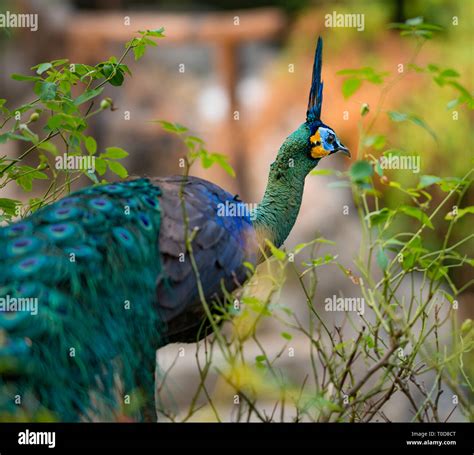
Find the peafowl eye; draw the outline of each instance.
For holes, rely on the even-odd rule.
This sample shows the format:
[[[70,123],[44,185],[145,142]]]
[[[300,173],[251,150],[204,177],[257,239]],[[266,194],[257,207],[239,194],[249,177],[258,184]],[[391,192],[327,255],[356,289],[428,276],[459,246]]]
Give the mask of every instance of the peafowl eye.
[[[350,152],[341,142],[332,129],[326,126],[319,126],[315,132],[310,138],[311,148],[311,157],[316,159],[321,158],[330,154],[340,151],[349,156],[350,156]]]

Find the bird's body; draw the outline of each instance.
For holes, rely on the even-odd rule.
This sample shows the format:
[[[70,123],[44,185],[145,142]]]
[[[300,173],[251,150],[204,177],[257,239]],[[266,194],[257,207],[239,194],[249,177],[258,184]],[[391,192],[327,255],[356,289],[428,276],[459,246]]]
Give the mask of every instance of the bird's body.
[[[266,239],[278,247],[283,243],[295,223],[301,203],[305,178],[323,157],[341,150],[348,153],[333,131],[320,121],[322,94],[321,69],[322,40],[317,46],[306,121],[284,141],[271,168],[264,197],[250,217],[243,203],[234,196],[207,181],[191,177],[140,179],[86,188],[39,210],[25,219],[0,230],[0,420],[45,418],[69,421],[95,418],[112,418],[120,411],[121,403],[133,405],[133,396],[141,395],[137,408],[150,416],[153,412],[155,350],[171,341],[192,342],[206,335],[213,312],[219,311],[218,306],[208,303],[219,302],[247,280],[250,264],[260,263],[268,252]]]
[[[0,348],[0,372],[3,383],[0,411],[19,410],[11,396],[20,396],[31,414],[45,408],[62,421],[92,417],[94,392],[110,403],[116,402],[114,382],[119,379],[124,396],[139,392],[149,400],[152,395],[155,350],[173,340],[195,341],[206,333],[203,324],[205,317],[196,284],[196,278],[185,243],[184,215],[188,223],[188,234],[193,236],[193,252],[207,300],[219,295],[221,285],[230,292],[247,279],[243,261],[255,262],[254,233],[248,216],[218,216],[219,204],[240,204],[233,196],[211,183],[197,178],[172,177],[152,180],[142,179],[83,189],[38,211],[27,219],[0,230],[0,257],[4,258],[0,267],[0,298],[10,311],[0,313],[0,327],[6,336]],[[42,404],[35,410],[35,400]]]

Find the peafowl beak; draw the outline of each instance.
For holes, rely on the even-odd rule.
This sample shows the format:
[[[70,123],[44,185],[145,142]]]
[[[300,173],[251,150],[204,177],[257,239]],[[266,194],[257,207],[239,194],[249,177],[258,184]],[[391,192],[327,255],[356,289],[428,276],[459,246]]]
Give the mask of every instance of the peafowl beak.
[[[342,143],[336,135],[335,141],[333,143],[333,151],[330,153],[333,154],[337,152],[341,152],[345,155],[349,157],[351,157],[351,155],[349,149],[345,146]]]
[[[334,153],[339,151],[343,153],[345,155],[349,157],[351,157],[351,154],[348,148],[347,148],[341,144],[341,145],[337,147],[334,151]]]

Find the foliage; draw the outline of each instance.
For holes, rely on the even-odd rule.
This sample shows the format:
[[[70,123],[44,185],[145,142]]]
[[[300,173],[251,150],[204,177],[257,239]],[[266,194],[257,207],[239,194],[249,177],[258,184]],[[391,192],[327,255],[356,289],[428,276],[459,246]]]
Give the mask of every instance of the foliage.
[[[186,162],[184,167],[189,168],[193,165],[195,161],[199,160],[203,168],[207,169],[216,164],[220,166],[226,173],[232,177],[235,177],[235,171],[228,162],[228,160],[226,156],[222,154],[209,152],[206,148],[203,140],[196,136],[189,134],[189,129],[178,123],[174,123],[163,120],[158,120],[164,130],[177,135],[182,139],[187,149]]]
[[[111,98],[100,98],[106,85],[121,86],[126,75],[131,75],[130,69],[123,63],[128,53],[133,52],[136,60],[142,57],[147,46],[157,45],[153,40],[164,36],[164,29],[141,31],[140,36],[128,42],[120,58],[112,57],[93,66],[70,62],[66,58],[41,63],[32,67],[34,73],[29,75],[13,74],[12,79],[25,83],[32,83],[36,99],[15,108],[7,108],[7,100],[0,98],[0,143],[17,142],[24,150],[17,159],[0,156],[0,190],[15,182],[25,192],[31,192],[37,180],[48,180],[49,186],[41,198],[32,198],[26,203],[6,198],[0,199],[0,221],[12,221],[15,216],[25,216],[47,203],[53,202],[70,190],[71,184],[84,175],[94,183],[106,182],[105,175],[107,169],[121,178],[127,177],[127,171],[120,161],[129,154],[118,147],[109,147],[103,152],[98,153],[96,140],[86,133],[91,118],[105,110],[115,110]],[[82,163],[77,158],[94,158],[89,161],[94,166],[65,166],[68,156],[71,163]],[[25,164],[34,151],[37,164],[33,165]]]
[[[386,136],[373,132],[374,119],[367,128],[360,124],[360,159],[346,172],[316,169],[312,175],[335,175],[338,185],[351,188],[362,231],[360,251],[354,259],[355,269],[339,260],[335,243],[320,237],[287,251],[277,248],[267,241],[272,257],[258,269],[252,281],[240,294],[230,295],[222,302],[203,302],[216,335],[197,345],[196,360],[201,379],[186,412],[178,412],[163,399],[158,399],[158,412],[171,421],[202,420],[227,420],[232,405],[231,419],[235,421],[335,421],[366,422],[386,419],[386,410],[403,399],[411,407],[413,421],[446,421],[457,408],[468,419],[473,420],[472,396],[474,392],[472,374],[467,357],[474,347],[474,328],[471,320],[460,321],[458,315],[460,295],[473,284],[473,279],[457,286],[451,279],[452,272],[462,267],[474,267],[474,260],[466,254],[466,247],[474,237],[472,233],[457,241],[452,241],[452,231],[460,218],[473,215],[474,206],[459,208],[472,182],[472,169],[461,178],[420,175],[415,186],[405,186],[398,182],[394,172],[381,167],[381,158],[407,155],[402,148],[386,147]],[[362,314],[343,312],[342,321],[330,328],[316,303],[322,299],[318,289],[318,272],[322,267],[337,270],[353,285],[354,295],[362,298],[367,310]],[[341,71],[353,81],[342,86],[343,94],[349,98],[364,81],[380,85],[386,92],[395,82],[385,81],[389,74],[368,68]],[[295,275],[306,299],[307,311],[304,321],[278,297],[286,280]],[[306,340],[309,372],[302,382],[296,384],[284,362],[299,345],[294,344],[296,338]],[[423,43],[440,29],[415,18],[400,26],[403,34]],[[396,125],[409,122],[424,130],[436,141],[436,135],[418,114],[388,111],[388,116]],[[281,328],[281,339],[277,349],[270,349],[261,337],[260,327],[269,319],[276,321]],[[397,191],[406,202],[394,206],[386,205],[380,187]],[[456,78],[458,73],[453,69],[428,70],[433,77]],[[441,249],[429,243],[429,233],[444,231]],[[162,375],[157,390],[163,391],[174,363]],[[443,201],[432,206],[434,190],[444,193]],[[220,321],[227,321],[232,328],[231,333],[219,329]],[[263,296],[254,292],[265,282],[268,290]],[[361,120],[371,112],[366,104],[361,111]],[[444,396],[452,405],[449,409],[439,404]],[[471,100],[463,98],[458,104],[470,107]],[[248,351],[257,347],[257,355],[249,358]],[[374,116],[379,116],[382,110],[380,105],[375,107]],[[213,388],[210,378],[217,375],[217,385]],[[408,295],[399,292],[403,288],[411,290]],[[303,254],[309,255],[309,259],[297,260]],[[399,230],[408,223],[410,229]],[[417,71],[413,62],[410,70]]]

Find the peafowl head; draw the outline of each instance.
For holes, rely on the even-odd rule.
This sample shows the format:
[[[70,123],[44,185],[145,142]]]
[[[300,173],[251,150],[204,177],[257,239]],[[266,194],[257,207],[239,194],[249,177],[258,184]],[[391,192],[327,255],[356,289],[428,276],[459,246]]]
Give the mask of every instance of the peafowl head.
[[[322,57],[322,39],[319,37],[316,48],[313,69],[312,80],[306,117],[306,121],[285,140],[280,150],[278,160],[281,162],[288,159],[293,160],[294,164],[307,173],[313,169],[322,158],[340,151],[346,155],[350,156],[350,152],[342,143],[333,129],[321,121],[321,113],[323,94],[323,83],[321,79]]]
[[[322,158],[340,151],[349,156],[350,152],[342,143],[332,128],[324,124],[321,120],[321,115],[323,84],[321,80],[322,54],[322,39],[319,37],[315,53],[312,80],[306,117],[306,121],[295,131],[287,137],[280,148],[275,161],[271,164],[268,182],[263,199],[256,209],[254,225],[257,232],[258,242],[262,251],[267,251],[265,240],[270,240],[278,247],[285,241],[295,222],[301,205],[305,179],[309,172],[314,169]],[[259,257],[259,262],[265,258],[262,253]]]

